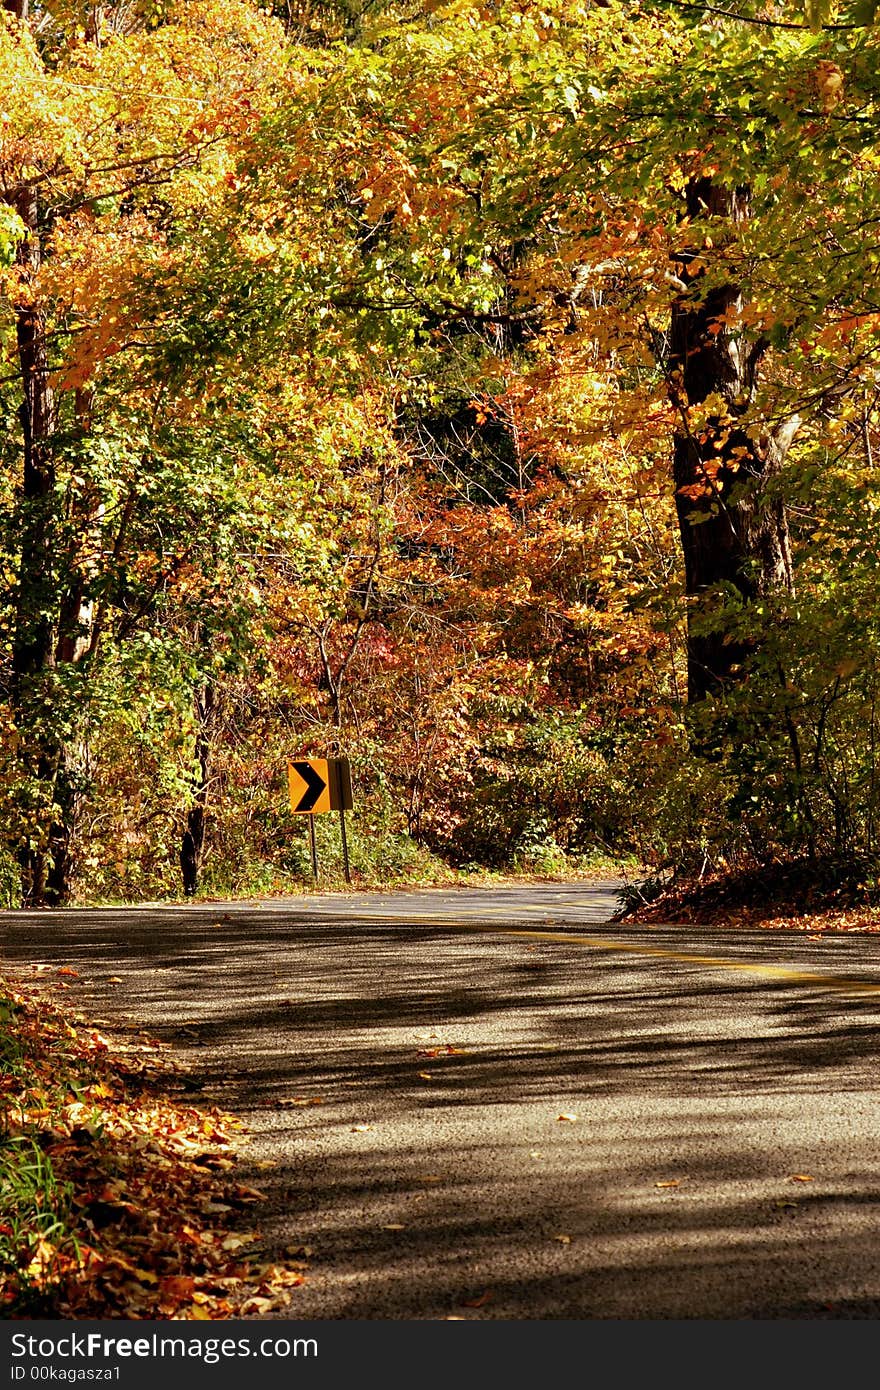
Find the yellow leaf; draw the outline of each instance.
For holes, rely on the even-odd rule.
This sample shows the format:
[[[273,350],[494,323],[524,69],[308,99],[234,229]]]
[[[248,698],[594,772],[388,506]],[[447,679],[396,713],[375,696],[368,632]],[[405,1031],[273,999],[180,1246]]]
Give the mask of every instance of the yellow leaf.
[[[242,1306],[240,1312],[242,1316],[246,1316],[251,1313],[259,1313],[267,1311],[271,1309],[273,1305],[272,1299],[263,1297],[254,1296],[247,1300]]]
[[[58,1253],[57,1248],[40,1236],[34,1249],[33,1255],[25,1270],[27,1277],[32,1280],[39,1281],[47,1277],[51,1270]]]
[[[256,1233],[245,1233],[240,1235],[230,1235],[224,1238],[221,1243],[221,1249],[228,1251],[234,1251],[245,1245],[252,1243],[256,1238]]]

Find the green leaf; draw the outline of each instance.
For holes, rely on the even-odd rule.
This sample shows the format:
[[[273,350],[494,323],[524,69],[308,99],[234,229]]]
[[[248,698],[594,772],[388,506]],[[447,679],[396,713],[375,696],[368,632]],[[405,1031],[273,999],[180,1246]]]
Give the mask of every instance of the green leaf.
[[[14,261],[17,249],[26,234],[25,224],[15,210],[4,203],[0,203],[0,264],[9,265]]]

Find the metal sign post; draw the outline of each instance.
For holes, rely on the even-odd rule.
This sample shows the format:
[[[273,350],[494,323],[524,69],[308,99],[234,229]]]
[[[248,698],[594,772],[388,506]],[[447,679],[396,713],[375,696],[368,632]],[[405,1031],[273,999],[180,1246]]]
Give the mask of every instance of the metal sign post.
[[[351,879],[345,819],[345,810],[340,805],[339,813],[345,882],[351,884]]]
[[[314,814],[310,813],[308,819],[309,826],[310,846],[312,868],[314,880],[317,884],[318,878],[318,867],[316,837]]]
[[[316,883],[318,878],[317,851],[314,818],[315,814],[335,810],[339,810],[344,875],[347,883],[352,882],[344,811],[353,809],[353,799],[349,760],[343,758],[302,760],[288,763],[287,771],[290,806],[293,814],[307,814],[309,818],[310,847],[313,873]]]

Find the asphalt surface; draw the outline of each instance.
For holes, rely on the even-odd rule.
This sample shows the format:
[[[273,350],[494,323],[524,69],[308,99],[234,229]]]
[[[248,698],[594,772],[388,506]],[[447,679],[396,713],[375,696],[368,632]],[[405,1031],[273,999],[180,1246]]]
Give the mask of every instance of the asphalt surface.
[[[297,1319],[876,1318],[880,1313],[880,1155],[878,1151],[877,1055],[880,985],[876,938],[613,925],[614,884],[544,885],[492,890],[433,891],[143,909],[0,914],[0,961],[6,972],[68,984],[67,998],[89,1016],[147,1030],[174,1045],[202,1095],[244,1115],[255,1182],[270,1196],[259,1218],[271,1253],[308,1247],[309,1275],[281,1316]]]

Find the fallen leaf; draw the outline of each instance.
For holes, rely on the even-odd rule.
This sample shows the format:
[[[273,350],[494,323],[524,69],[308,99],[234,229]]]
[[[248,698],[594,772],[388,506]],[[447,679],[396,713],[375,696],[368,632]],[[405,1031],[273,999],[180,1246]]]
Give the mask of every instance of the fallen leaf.
[[[670,1180],[661,1180],[654,1183],[655,1187],[660,1188],[677,1188],[680,1184],[680,1180],[676,1179],[672,1179]]]
[[[263,1267],[260,1271],[262,1292],[265,1292],[268,1287],[277,1288],[282,1288],[298,1286],[304,1282],[304,1276],[298,1271],[291,1270],[289,1267],[270,1264]]]
[[[358,1124],[351,1127],[351,1132],[357,1133],[372,1130],[373,1126],[369,1124]]]
[[[418,1072],[418,1076],[422,1079],[427,1080],[432,1080],[432,1074],[428,1072]]]
[[[27,1277],[38,1284],[48,1278],[57,1259],[59,1253],[56,1247],[42,1237],[38,1237],[32,1257],[25,1270]]]
[[[159,1287],[162,1299],[175,1298],[191,1298],[195,1288],[195,1278],[191,1276],[170,1276],[161,1279]]]
[[[273,1305],[272,1299],[264,1297],[251,1297],[242,1306],[240,1311],[242,1316],[246,1316],[250,1313],[258,1313],[267,1311],[271,1309]]]
[[[58,969],[57,973],[59,976],[74,977],[79,978],[79,972],[72,968],[64,966]]]
[[[568,1245],[571,1244],[571,1236],[567,1234],[558,1234],[553,1237],[554,1240],[564,1245]]]
[[[251,1233],[235,1234],[231,1234],[225,1237],[220,1243],[223,1250],[228,1251],[235,1251],[246,1245],[251,1244],[257,1237],[256,1233]]]
[[[483,1307],[491,1301],[493,1297],[493,1290],[487,1289],[475,1298],[467,1300],[463,1300],[460,1306],[475,1308]]]
[[[803,1183],[812,1182],[816,1180],[812,1175],[798,1173],[789,1176],[788,1181]]]
[[[563,1112],[557,1116],[557,1122],[577,1122],[579,1117],[576,1113]]]

